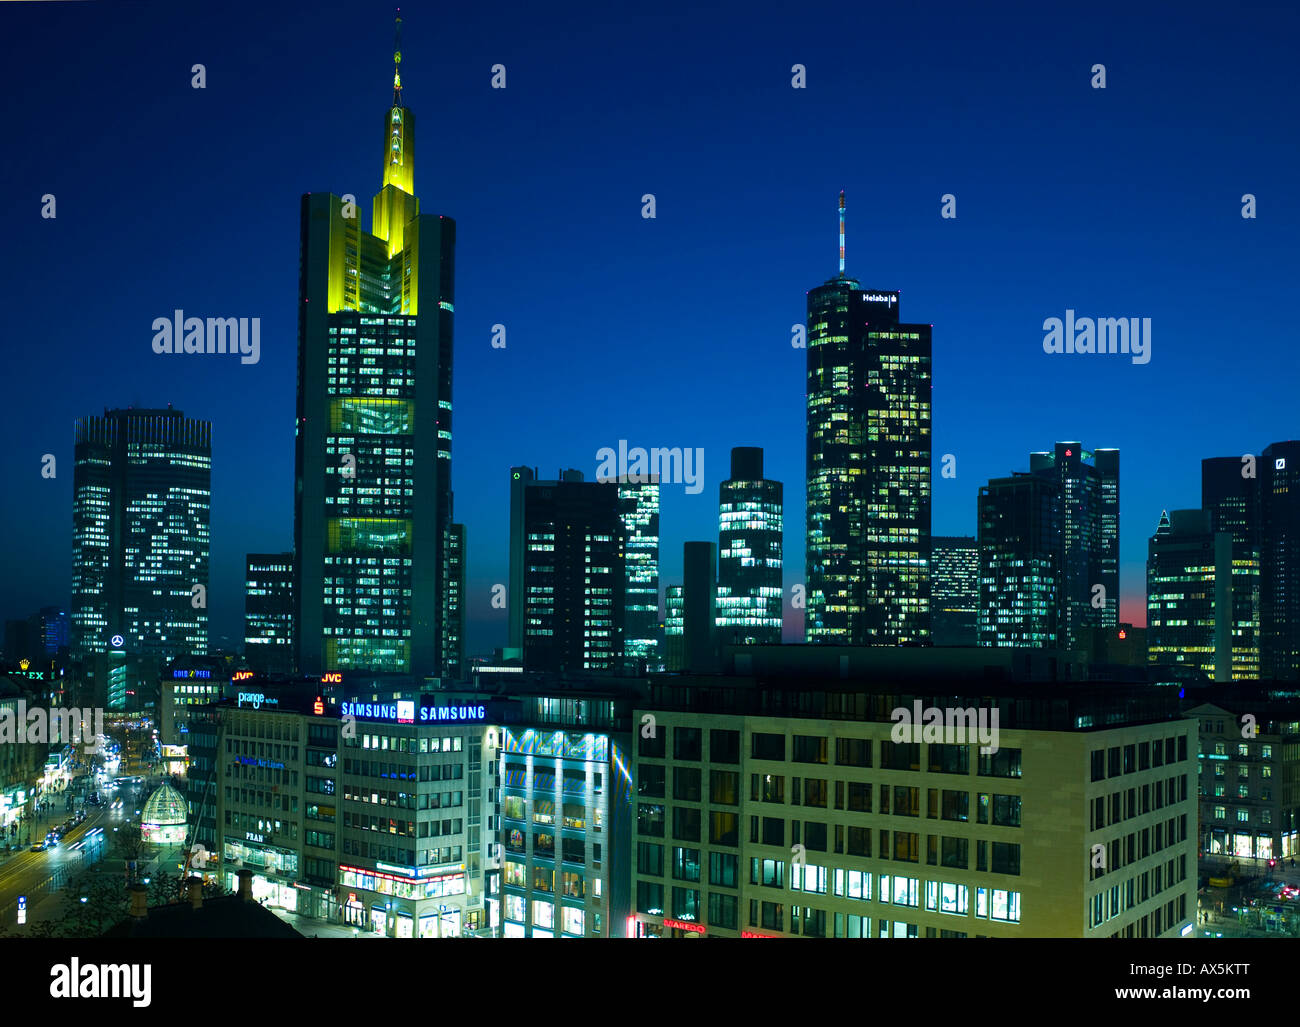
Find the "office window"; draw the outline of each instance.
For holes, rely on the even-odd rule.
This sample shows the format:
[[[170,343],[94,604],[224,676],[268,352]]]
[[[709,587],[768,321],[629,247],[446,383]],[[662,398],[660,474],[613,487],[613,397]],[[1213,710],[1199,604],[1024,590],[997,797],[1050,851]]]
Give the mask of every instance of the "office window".
[[[793,740],[792,762],[823,764],[828,763],[828,738],[820,736],[812,736],[794,735]]]
[[[993,824],[1000,826],[1021,827],[1021,796],[994,794],[993,799]]]
[[[674,879],[693,882],[698,882],[700,878],[700,853],[698,849],[678,847],[673,847],[673,864],[672,875]]]
[[[701,798],[701,770],[697,768],[673,767],[673,781],[674,799],[683,801],[699,802]]]
[[[751,736],[751,754],[753,758],[766,760],[785,761],[785,736],[781,734],[756,733]]]
[[[721,886],[734,888],[738,886],[738,856],[733,854],[719,853],[714,852],[709,854],[709,883],[713,886]]]
[[[637,842],[637,865],[638,873],[651,876],[663,876],[663,845],[654,843]]]
[[[738,814],[730,812],[710,811],[710,843],[732,846],[738,846]]]
[[[958,774],[968,774],[970,765],[970,746],[962,744],[936,744],[928,745],[929,771],[935,773]]]
[[[953,791],[945,789],[942,793],[942,819],[952,821],[959,821],[964,822],[968,821],[969,807],[969,793],[962,791]]]
[[[664,806],[660,804],[639,803],[638,808],[638,834],[658,837],[663,837],[665,820]]]
[[[665,740],[664,735],[655,730],[654,734],[648,738],[642,733],[639,743],[639,755],[643,757],[656,758],[665,758]]]
[[[708,902],[709,907],[708,922],[712,926],[724,929],[735,930],[738,926],[738,901],[737,896],[714,892],[710,892]]]
[[[674,760],[680,761],[684,760],[698,762],[702,759],[701,743],[702,735],[701,729],[688,727],[674,727],[673,731],[674,749]]]
[[[665,766],[642,763],[638,768],[638,794],[642,796],[661,798],[665,796]]]
[[[739,802],[739,776],[738,772],[713,770],[710,773],[710,802],[716,805],[725,805],[736,806]]]
[[[881,741],[881,769],[898,770],[920,770],[920,743],[895,743],[889,740]]]
[[[701,830],[701,810],[678,806],[673,808],[673,839],[699,842]]]
[[[868,739],[836,738],[836,764],[840,765],[860,767],[872,767],[872,742]]]
[[[712,729],[710,733],[710,763],[736,765],[740,763],[740,732],[735,730],[726,730]]]
[[[983,776],[1018,778],[1022,776],[1021,760],[1022,752],[1019,748],[1000,748],[996,753],[988,754],[982,752],[979,756],[978,775]],[[1117,755],[1119,751],[1117,747],[1114,751]]]

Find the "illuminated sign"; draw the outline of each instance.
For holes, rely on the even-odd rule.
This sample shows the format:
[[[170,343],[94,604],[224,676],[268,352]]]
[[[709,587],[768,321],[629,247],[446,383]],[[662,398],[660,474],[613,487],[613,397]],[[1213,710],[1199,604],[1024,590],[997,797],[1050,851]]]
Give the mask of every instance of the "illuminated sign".
[[[27,911],[26,900],[26,895],[18,896],[17,913],[17,924],[26,924],[26,915]]]
[[[396,874],[401,874],[410,877],[418,877],[419,873],[417,869],[393,865],[377,861],[375,866],[378,870]]]
[[[699,934],[705,934],[705,927],[701,924],[682,921],[673,919],[664,918],[664,926],[686,931]]]
[[[262,767],[272,769],[284,769],[284,763],[251,757],[239,757],[237,761],[240,765]]]
[[[246,703],[255,709],[259,709],[264,702],[270,705],[276,704],[276,700],[272,700],[268,701],[263,693],[238,692],[237,705],[243,707]]]
[[[862,298],[866,301],[879,303],[883,302],[891,305],[896,302],[898,297],[892,294],[878,293],[864,293]]]
[[[187,670],[173,670],[173,679],[202,679],[206,680],[211,678],[211,670],[200,670],[191,669]]]
[[[743,938],[767,938],[772,939],[780,937],[778,936],[768,935],[750,931],[742,930],[739,935]]]
[[[121,648],[124,644],[124,638],[119,634],[112,636],[110,640],[111,645],[115,648]]]
[[[338,684],[342,684],[342,674],[339,672],[332,672],[323,674],[321,680],[323,684],[329,683]]]
[[[1282,470],[1286,468],[1286,463],[1284,458],[1275,458],[1275,470]]]
[[[324,705],[321,697],[317,696],[313,703],[313,713],[317,715],[323,714],[324,710]]]
[[[486,707],[482,705],[471,706],[457,705],[442,706],[432,705],[422,705],[417,709],[413,701],[398,701],[391,703],[371,703],[343,702],[340,707],[340,716],[400,723],[442,723],[464,721],[482,721],[486,719]]]
[[[237,682],[251,679],[255,676],[253,671],[245,670],[247,671],[236,671],[232,677],[232,682]]]

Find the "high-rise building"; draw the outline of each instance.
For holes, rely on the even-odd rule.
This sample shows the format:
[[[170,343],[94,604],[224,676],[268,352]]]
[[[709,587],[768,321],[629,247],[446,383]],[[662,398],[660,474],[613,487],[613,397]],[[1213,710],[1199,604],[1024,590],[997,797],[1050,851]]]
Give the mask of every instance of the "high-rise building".
[[[807,461],[806,637],[809,642],[876,645],[927,644],[930,636],[931,414],[931,325],[901,323],[898,291],[869,291],[844,274],[843,233],[844,197],[840,196],[841,251],[839,275],[807,293],[806,457]]]
[[[978,644],[979,550],[976,538],[967,536],[931,536],[931,586],[932,642],[933,646],[974,646]]]
[[[1234,677],[1232,663],[1232,541],[1230,533],[1212,531],[1210,512],[1197,509],[1163,512],[1154,535],[1149,540],[1147,568],[1147,638],[1149,663],[1187,666],[1204,674],[1212,681],[1228,681]]]
[[[25,659],[31,663],[48,667],[49,662],[70,645],[70,618],[65,608],[52,606],[42,608],[26,620],[13,620],[5,622],[4,655],[6,660],[15,663]]]
[[[665,666],[668,671],[680,671],[686,668],[684,595],[682,586],[672,585],[665,588],[665,617],[664,628],[665,650]]]
[[[1061,643],[1060,631],[1059,574],[1061,526],[1061,485],[1045,476],[1021,473],[993,480],[980,489],[978,500],[979,589],[977,632],[979,645],[999,647],[1057,648]]]
[[[717,549],[713,542],[694,541],[684,543],[683,584],[683,636],[685,663],[687,668],[698,673],[709,672],[718,668],[719,642],[717,622]]]
[[[246,558],[245,595],[245,660],[254,672],[265,674],[290,674],[294,671],[293,624],[293,553],[248,554]]]
[[[717,612],[717,625],[721,641],[734,644],[778,644],[781,640],[783,583],[782,579],[783,483],[763,478],[763,449],[755,447],[736,447],[731,451],[731,477],[719,486],[719,554]]]
[[[1259,533],[1261,576],[1260,601],[1261,640],[1261,676],[1286,682],[1300,679],[1300,440],[1274,443],[1265,448],[1259,459],[1260,497],[1260,529]]]
[[[206,654],[208,647],[207,587],[209,578],[211,474],[211,423],[186,418],[180,410],[168,409],[119,409],[79,420],[76,426],[74,483],[72,622],[73,650],[78,655],[150,656],[165,660],[183,655]]]
[[[396,71],[392,104],[384,113],[382,184],[372,203],[372,231],[362,231],[353,201],[326,192],[302,197],[295,509],[295,633],[299,670],[306,675],[350,670],[436,676],[442,665],[447,602],[444,553],[451,516],[452,366],[455,222],[446,216],[421,213],[413,186],[415,117],[404,101]]]
[[[465,616],[466,578],[467,568],[466,529],[464,524],[452,523],[448,527],[444,548],[444,593],[445,599],[442,668],[442,673],[449,678],[458,679],[464,674]]]
[[[638,483],[620,480],[617,485],[620,516],[623,526],[625,542],[624,551],[626,576],[624,624],[624,656],[646,661],[647,670],[661,669],[658,596],[659,572],[659,475],[653,475],[651,481]]]
[[[1232,621],[1231,634],[1233,679],[1258,679],[1260,669],[1261,569],[1260,550],[1259,479],[1255,474],[1255,457],[1250,457],[1249,466],[1239,456],[1202,459],[1202,508],[1210,515],[1210,531],[1230,533],[1232,541]]]
[[[516,467],[511,469],[510,618],[510,646],[521,650],[525,670],[613,670],[622,656],[626,598],[625,555],[619,487],[616,483],[585,482],[579,470],[564,471],[560,480],[539,481],[529,468]]]
[[[1088,452],[1077,442],[1057,442],[1053,452],[1031,453],[1031,473],[1057,482],[1061,490],[1061,523],[1059,563],[1060,643],[1072,646],[1081,631],[1095,627],[1116,627],[1119,622],[1119,449],[1104,449]]]

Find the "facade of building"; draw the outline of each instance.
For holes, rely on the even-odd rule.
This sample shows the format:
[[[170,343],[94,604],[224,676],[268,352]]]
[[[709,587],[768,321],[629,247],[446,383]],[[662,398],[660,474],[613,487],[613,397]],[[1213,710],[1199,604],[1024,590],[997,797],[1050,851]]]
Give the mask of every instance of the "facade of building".
[[[685,610],[683,586],[667,586],[665,590],[665,618],[664,627],[665,649],[665,666],[668,671],[680,671],[686,668],[685,628]]]
[[[248,554],[246,558],[245,593],[245,659],[251,669],[261,674],[288,674],[294,672],[293,619],[293,553]]]
[[[806,455],[807,459],[806,634],[807,642],[860,645],[926,644],[930,632],[931,420],[931,325],[901,323],[898,292],[864,290],[856,280],[845,277],[842,245],[839,275],[807,293]]]
[[[638,736],[634,770],[637,792],[634,934],[659,937],[1175,937],[1191,928],[1196,902],[1195,771],[1197,728],[1164,699],[1087,693],[1006,696],[971,693],[970,706],[998,706],[1001,714],[996,753],[982,753],[979,744],[894,741],[891,710],[953,703],[952,684],[890,695],[835,679],[783,689],[750,681],[727,699],[722,688],[666,681],[634,715],[655,717],[656,734]]]
[[[1243,700],[1241,695],[1225,695],[1216,703],[1205,703],[1192,707],[1187,714],[1199,720],[1200,758],[1198,793],[1200,808],[1199,849],[1203,854],[1262,860],[1294,857],[1300,847],[1296,832],[1300,829],[1300,708],[1293,699]],[[1246,713],[1254,718],[1248,735],[1243,717]]]
[[[617,484],[619,511],[624,533],[625,587],[623,654],[634,660],[645,660],[648,671],[661,669],[658,592],[659,584],[659,511],[660,485],[655,474],[650,482],[636,483],[621,481]]]
[[[990,480],[978,493],[979,586],[977,631],[979,646],[1057,648],[1062,642],[1060,623],[1060,579],[1061,495],[1060,484],[1045,477],[1027,474],[1015,474],[1010,477]]]
[[[717,609],[718,588],[717,579],[717,549],[715,543],[694,541],[684,543],[682,603],[684,659],[687,667],[698,672],[705,672],[717,666],[718,659],[719,635]]]
[[[119,409],[79,420],[76,426],[74,486],[72,637],[74,655],[81,657],[107,653],[156,656],[164,660],[183,655],[204,654],[208,651],[207,593],[210,555],[211,423],[190,419],[171,407],[164,409]]]
[[[975,537],[931,536],[931,583],[932,645],[937,646],[974,646],[978,644],[979,546]]]
[[[1245,466],[1239,457],[1207,458],[1202,461],[1202,508],[1210,515],[1210,531],[1230,533],[1232,543],[1232,614],[1231,637],[1233,678],[1240,680],[1258,679],[1260,673],[1261,567],[1259,502],[1259,477],[1244,474]]]
[[[1212,531],[1209,511],[1176,509],[1171,515],[1163,512],[1155,534],[1149,540],[1147,568],[1147,645],[1149,663],[1187,666],[1205,675],[1210,681],[1228,681],[1234,678],[1232,642],[1233,580],[1233,548],[1231,534]]]
[[[522,648],[524,669],[536,671],[612,670],[623,655],[626,584],[624,529],[620,508],[620,487],[617,483],[584,482],[580,471],[565,471],[561,480],[541,481],[527,468],[512,468],[510,646]]]
[[[719,516],[717,626],[722,641],[738,644],[769,644],[781,641],[783,582],[783,483],[763,478],[763,449],[755,447],[736,447],[731,451],[731,477],[719,485]]]
[[[445,587],[444,591],[445,601],[442,668],[443,675],[453,679],[461,678],[465,667],[466,590],[467,560],[467,538],[465,524],[454,523],[449,526],[444,550],[445,568],[444,575]]]
[[[498,725],[501,741],[501,932],[504,937],[564,937],[625,938],[630,906],[631,771],[630,730],[632,699],[615,693],[568,688],[549,694],[512,689],[518,707],[508,722]]]
[[[1061,519],[1058,561],[1059,572],[1058,617],[1062,641],[1071,645],[1079,632],[1094,627],[1115,627],[1119,622],[1119,449],[1085,450],[1080,442],[1057,442],[1052,452],[1031,453],[1031,473],[1060,485]]]
[[[355,204],[330,193],[311,193],[302,197],[295,509],[295,639],[298,668],[305,674],[352,671],[436,676],[441,671],[447,606],[444,548],[451,519],[452,364],[455,222],[445,216],[421,213],[414,189],[415,116],[403,102],[400,81],[395,74],[393,104],[385,111],[382,185],[373,202],[371,232],[362,231]]]

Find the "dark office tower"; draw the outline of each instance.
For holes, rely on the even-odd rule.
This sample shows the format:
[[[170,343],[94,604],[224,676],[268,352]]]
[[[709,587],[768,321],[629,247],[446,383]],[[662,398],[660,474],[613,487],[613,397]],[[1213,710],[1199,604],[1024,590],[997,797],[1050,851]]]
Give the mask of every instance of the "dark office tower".
[[[1261,675],[1266,678],[1285,681],[1300,680],[1300,440],[1275,443],[1265,448],[1259,459],[1260,499],[1261,616]]]
[[[899,293],[864,290],[856,280],[844,276],[842,233],[840,275],[807,293],[806,456],[807,460],[806,637],[809,642],[866,645],[927,644],[930,630],[931,325],[900,323]]]
[[[1246,462],[1239,456],[1202,459],[1202,508],[1210,515],[1210,531],[1228,533],[1232,540],[1232,664],[1234,679],[1258,679],[1260,667],[1261,588],[1260,531],[1260,502],[1258,460],[1253,455]]]
[[[464,657],[467,550],[466,531],[464,524],[453,523],[448,526],[444,547],[444,581],[445,597],[442,663],[442,675],[451,678],[460,678],[464,672]]]
[[[655,474],[655,480],[642,483],[620,481],[617,485],[620,516],[623,527],[625,543],[624,552],[626,576],[624,626],[624,654],[630,658],[646,660],[647,669],[658,670],[661,663],[658,598],[659,568],[659,509],[660,485]]]
[[[1119,622],[1119,450],[1086,451],[1079,442],[1058,442],[1053,452],[1031,453],[1031,473],[1060,484],[1062,518],[1058,564],[1060,576],[1059,642],[1064,648],[1076,644],[1080,632],[1095,627],[1115,627]]]
[[[1148,663],[1184,666],[1203,672],[1212,681],[1233,680],[1231,623],[1232,595],[1232,541],[1229,532],[1213,532],[1211,513],[1201,510],[1178,510],[1162,514],[1155,533],[1149,540],[1147,568],[1147,629]]]
[[[713,542],[685,542],[684,547],[683,598],[683,620],[684,654],[686,668],[695,672],[713,672],[718,669],[719,639],[717,625],[717,549]]]
[[[445,559],[443,551],[451,518],[452,349],[455,222],[448,217],[421,213],[413,188],[415,118],[402,101],[400,81],[395,74],[393,104],[385,111],[382,186],[372,203],[372,231],[362,231],[355,205],[327,192],[302,197],[295,505],[295,636],[302,674],[339,671],[437,675],[442,663]]]
[[[719,484],[719,556],[717,610],[717,625],[721,641],[736,644],[779,644],[781,640],[783,583],[782,579],[783,483],[763,479],[763,449],[755,447],[736,447],[731,451],[731,478]]]
[[[980,551],[978,637],[980,646],[1043,648],[1056,648],[1061,644],[1059,622],[1059,570],[1061,523],[1061,487],[1055,480],[1031,474],[1015,474],[1008,478],[993,479],[980,490],[978,501],[978,539]]]
[[[74,653],[80,656],[106,652],[156,655],[163,659],[207,654],[210,501],[211,497],[211,423],[184,418],[183,412],[169,408],[113,410],[77,421],[75,438],[72,627]]]
[[[518,520],[512,503],[511,544],[511,577],[518,568],[519,583],[509,597],[509,608],[522,605],[522,660],[526,671],[612,670],[622,655],[626,588],[623,532],[617,484],[582,481],[581,471],[565,471],[560,480],[538,481],[526,468],[512,468],[512,500],[518,495]]]
[[[245,659],[251,669],[261,674],[291,674],[294,669],[293,663],[294,653],[292,638],[293,604],[293,553],[248,554],[246,558],[245,599]]]
[[[931,536],[931,586],[932,642],[934,646],[976,646],[978,642],[979,566],[979,547],[975,537]]]
[[[686,669],[684,596],[682,586],[667,586],[665,590],[665,617],[664,628],[665,650],[665,666],[668,671],[681,671]]]

